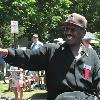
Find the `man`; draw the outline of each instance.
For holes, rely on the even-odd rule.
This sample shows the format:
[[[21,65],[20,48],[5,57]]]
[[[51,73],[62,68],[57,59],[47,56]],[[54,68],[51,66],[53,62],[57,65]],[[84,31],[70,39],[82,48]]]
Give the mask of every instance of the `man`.
[[[39,41],[39,39],[38,34],[33,34],[32,41],[31,49],[34,50],[35,50],[41,47],[42,45],[43,47],[43,43]],[[38,81],[36,82],[35,83],[35,87],[38,86],[39,88],[40,84],[39,71],[33,71],[33,73],[32,71],[33,75],[36,75],[33,77],[37,76],[38,77]],[[29,87],[31,87],[31,83],[29,81]],[[34,84],[33,83],[33,85],[34,85]],[[30,91],[30,90],[29,89],[29,91]]]
[[[25,66],[22,68],[26,69],[31,70],[45,70],[46,76],[47,92],[48,90],[47,96],[47,100],[98,100],[100,88],[100,62],[98,57],[96,53],[93,49],[87,48],[83,45],[81,44],[83,36],[86,34],[87,21],[84,16],[81,15],[76,13],[71,13],[73,14],[69,15],[65,22],[63,24],[64,27],[65,43],[61,45],[55,44],[47,44],[38,49],[33,51],[29,50],[24,51],[16,49],[17,50],[11,49],[0,49],[0,54],[4,56],[6,62],[12,65],[19,66]]]
[[[43,43],[39,41],[38,34],[34,34],[32,38],[32,42],[31,49],[34,49],[32,50],[37,49],[42,46],[43,46]]]

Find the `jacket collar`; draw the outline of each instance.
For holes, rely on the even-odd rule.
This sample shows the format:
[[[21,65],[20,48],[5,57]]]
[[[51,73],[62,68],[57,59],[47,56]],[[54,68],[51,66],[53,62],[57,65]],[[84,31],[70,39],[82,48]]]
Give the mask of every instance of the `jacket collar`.
[[[87,57],[88,55],[88,48],[86,47],[81,43],[80,49],[81,48],[82,49],[81,52],[86,54]],[[66,48],[67,50],[71,50],[68,48],[70,48],[68,44],[65,42],[66,43],[62,44],[62,47]]]
[[[86,47],[82,44],[81,43],[82,52],[84,52],[88,57],[88,48]]]

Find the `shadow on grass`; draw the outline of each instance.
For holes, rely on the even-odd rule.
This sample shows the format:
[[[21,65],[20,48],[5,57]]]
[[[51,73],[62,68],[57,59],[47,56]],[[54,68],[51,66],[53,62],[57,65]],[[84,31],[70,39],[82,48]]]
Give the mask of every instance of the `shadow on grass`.
[[[33,94],[32,96],[33,97],[27,98],[32,100],[37,99],[46,99],[47,97],[47,93],[35,93],[37,94]]]

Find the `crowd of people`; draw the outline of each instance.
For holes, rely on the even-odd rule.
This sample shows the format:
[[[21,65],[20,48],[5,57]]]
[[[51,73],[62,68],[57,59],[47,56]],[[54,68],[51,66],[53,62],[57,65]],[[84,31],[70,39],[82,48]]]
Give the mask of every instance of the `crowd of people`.
[[[7,87],[11,90],[8,90],[13,92],[15,96],[15,100],[18,100],[18,97],[21,98],[19,100],[23,100],[23,91],[27,91],[28,92],[32,90],[37,88],[36,85],[38,84],[36,84],[40,79],[41,81],[41,79],[40,75],[37,75],[37,73],[33,73],[32,71],[24,70],[24,69],[12,66],[11,66],[9,70],[7,70],[11,73],[8,79],[9,79],[9,87]],[[46,85],[42,83],[41,83],[41,85]],[[38,87],[38,89],[41,89],[41,87]],[[42,77],[44,78],[44,73]],[[20,94],[19,96],[17,95]]]
[[[13,92],[15,96],[15,100],[18,100],[18,96],[19,98],[19,100],[24,100],[23,99],[23,91],[28,91],[28,92],[34,89],[46,89],[45,78],[45,72],[44,70],[40,71],[36,71],[24,70],[24,69],[13,66],[11,66],[9,67],[11,68],[6,71],[10,72],[10,76],[8,78],[9,82],[8,89],[5,91],[11,91]],[[33,34],[32,37],[32,43],[30,49],[33,50],[40,48],[42,45],[43,47],[43,43],[39,41],[39,39],[38,34]],[[0,70],[2,73],[3,74],[4,74],[4,70],[3,72],[4,68],[5,62],[3,57],[1,55],[0,58],[0,67],[1,65]],[[4,82],[6,83],[5,79]],[[19,49],[21,49],[20,46]],[[20,93],[20,97],[19,95]]]
[[[8,63],[13,66],[16,66],[25,70],[34,71],[39,73],[40,71],[44,70],[45,72],[46,83],[47,89],[47,100],[95,100],[100,100],[100,60],[96,52],[93,48],[86,44],[86,42],[89,43],[89,41],[84,42],[84,37],[86,33],[87,25],[87,21],[85,17],[81,15],[76,13],[71,13],[62,24],[64,36],[64,42],[60,44],[58,43],[53,43],[45,44],[41,46],[38,48],[40,42],[36,43],[33,43],[30,49],[23,50],[19,49],[14,49],[10,48],[6,49],[0,48],[0,53],[4,58],[5,62]],[[33,36],[35,39],[39,37],[35,33],[35,37]],[[38,46],[35,47],[36,44],[38,44]],[[35,48],[37,49],[32,49]]]

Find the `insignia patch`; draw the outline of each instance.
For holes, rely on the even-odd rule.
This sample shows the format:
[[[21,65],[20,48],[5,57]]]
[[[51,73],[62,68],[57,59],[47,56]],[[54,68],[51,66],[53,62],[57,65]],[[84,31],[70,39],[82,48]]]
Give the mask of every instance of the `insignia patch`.
[[[84,64],[84,78],[87,79],[89,78],[89,74],[92,66]]]
[[[89,69],[90,71],[92,66],[84,64],[84,69]]]

